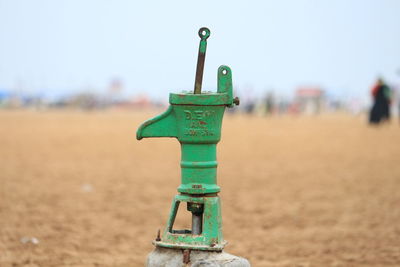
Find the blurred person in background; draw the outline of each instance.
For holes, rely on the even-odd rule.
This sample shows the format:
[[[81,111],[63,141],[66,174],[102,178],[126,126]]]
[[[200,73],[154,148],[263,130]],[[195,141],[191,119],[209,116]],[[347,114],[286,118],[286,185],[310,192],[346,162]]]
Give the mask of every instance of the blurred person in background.
[[[383,82],[382,78],[378,78],[377,82],[373,87],[371,92],[374,101],[370,112],[369,121],[370,124],[377,124],[381,122],[389,121],[390,117],[391,89]]]
[[[272,115],[274,111],[275,107],[275,101],[274,97],[273,92],[268,92],[265,99],[265,111],[266,115]]]

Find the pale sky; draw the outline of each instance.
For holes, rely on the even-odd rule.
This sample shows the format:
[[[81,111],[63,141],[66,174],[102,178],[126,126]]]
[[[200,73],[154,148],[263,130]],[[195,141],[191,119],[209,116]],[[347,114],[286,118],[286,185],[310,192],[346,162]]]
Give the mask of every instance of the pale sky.
[[[234,84],[245,94],[261,92],[266,89],[274,89],[277,94],[290,95],[297,86],[306,85],[323,86],[332,94],[366,96],[377,75],[383,76],[388,82],[400,84],[400,52],[400,0],[357,0],[227,1],[148,1],[118,0],[0,0],[0,89],[21,87],[27,92],[51,94],[74,92],[90,88],[103,93],[113,77],[118,77],[124,82],[126,95],[142,92],[164,99],[168,98],[168,93],[193,89],[199,39],[197,32],[201,26],[209,26],[211,33],[208,44],[203,85],[204,90],[215,90],[217,67],[225,63],[232,68]]]

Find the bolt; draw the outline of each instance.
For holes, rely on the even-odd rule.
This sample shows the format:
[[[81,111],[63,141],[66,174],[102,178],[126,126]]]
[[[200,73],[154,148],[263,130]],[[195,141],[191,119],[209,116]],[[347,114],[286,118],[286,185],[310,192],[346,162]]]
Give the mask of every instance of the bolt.
[[[161,241],[160,234],[160,228],[157,233],[157,237],[156,237],[155,241]]]
[[[183,263],[186,264],[190,263],[190,251],[189,249],[185,249],[184,251],[183,249]]]
[[[233,100],[233,103],[237,105],[241,104],[240,103],[240,99],[237,97],[236,96]]]

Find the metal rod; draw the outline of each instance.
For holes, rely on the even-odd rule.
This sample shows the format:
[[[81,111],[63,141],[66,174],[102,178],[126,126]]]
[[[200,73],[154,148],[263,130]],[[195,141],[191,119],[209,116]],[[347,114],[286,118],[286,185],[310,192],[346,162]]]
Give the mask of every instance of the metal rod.
[[[183,250],[183,264],[184,262],[185,266],[189,266],[188,265],[190,262],[190,252],[192,252],[188,249],[184,249],[186,250]]]
[[[202,232],[202,215],[204,214],[200,213],[200,214],[192,213],[192,234],[195,235],[200,235]]]
[[[199,48],[198,58],[197,62],[196,73],[195,79],[194,94],[201,94],[202,82],[203,76],[204,64],[205,60],[207,43],[207,39],[210,35],[210,31],[207,27],[203,27],[199,29],[199,35],[201,39],[200,41]]]

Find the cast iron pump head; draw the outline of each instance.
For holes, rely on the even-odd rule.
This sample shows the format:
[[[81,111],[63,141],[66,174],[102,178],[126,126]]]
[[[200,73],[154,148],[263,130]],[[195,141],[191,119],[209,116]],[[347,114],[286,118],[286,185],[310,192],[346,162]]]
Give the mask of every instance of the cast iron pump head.
[[[170,105],[166,112],[143,123],[137,131],[137,139],[152,137],[176,137],[181,145],[181,184],[178,189],[179,194],[175,196],[167,225],[161,237],[154,241],[156,246],[175,248],[221,251],[226,243],[223,239],[220,200],[217,194],[221,189],[217,184],[217,174],[216,145],[220,141],[222,119],[226,107],[232,107],[240,102],[238,98],[233,99],[231,69],[225,65],[218,67],[218,88],[216,93],[202,93],[201,89],[207,39],[210,35],[209,29],[203,28],[199,29],[200,42],[194,93],[170,93],[169,100]],[[173,226],[180,202],[187,202],[187,210],[192,213],[192,229],[175,230]]]

